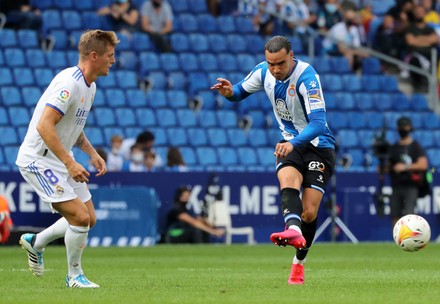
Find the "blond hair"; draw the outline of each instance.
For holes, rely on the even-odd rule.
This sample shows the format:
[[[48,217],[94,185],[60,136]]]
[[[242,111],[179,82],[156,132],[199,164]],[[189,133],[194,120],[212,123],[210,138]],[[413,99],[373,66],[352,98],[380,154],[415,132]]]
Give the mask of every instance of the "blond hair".
[[[86,60],[90,53],[95,52],[101,56],[106,52],[109,45],[115,47],[120,41],[114,31],[92,30],[87,30],[81,35],[80,40],[78,44],[78,50],[80,57],[80,61]]]

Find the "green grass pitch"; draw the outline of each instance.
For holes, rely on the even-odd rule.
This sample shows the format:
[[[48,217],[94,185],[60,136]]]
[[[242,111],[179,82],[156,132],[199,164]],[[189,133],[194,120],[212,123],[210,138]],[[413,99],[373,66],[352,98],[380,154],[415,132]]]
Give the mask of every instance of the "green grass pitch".
[[[83,267],[88,278],[102,286],[98,290],[68,289],[64,284],[66,269],[65,249],[61,246],[49,246],[45,253],[45,275],[40,278],[34,277],[27,268],[26,253],[19,247],[0,247],[0,303],[123,303],[253,303],[330,303],[334,304],[353,303],[359,304],[366,303],[440,303],[440,244],[431,243],[422,251],[411,253],[402,251],[393,243],[365,243],[356,245],[345,243],[316,243],[310,251],[305,269],[305,284],[301,286],[289,286],[287,281],[294,252],[293,248],[282,248],[272,245],[210,245],[174,246],[162,245],[145,248],[87,248],[83,257]]]

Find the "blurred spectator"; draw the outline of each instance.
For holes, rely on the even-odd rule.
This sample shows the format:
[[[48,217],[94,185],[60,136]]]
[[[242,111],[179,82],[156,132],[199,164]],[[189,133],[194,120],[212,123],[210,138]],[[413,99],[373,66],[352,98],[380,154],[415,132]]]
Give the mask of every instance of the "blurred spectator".
[[[435,0],[434,2],[431,0],[422,0],[421,4],[425,9],[426,14],[424,18],[424,21],[428,24],[438,27],[440,24],[440,17],[439,13],[435,10],[434,6]]]
[[[141,28],[144,32],[148,33],[151,39],[155,44],[157,49],[161,52],[172,52],[172,49],[168,39],[168,35],[172,33],[173,27],[173,18],[174,18],[172,9],[170,5],[167,1],[159,0],[146,0],[143,4],[141,10]]]
[[[155,161],[156,155],[154,152],[150,151],[146,151],[145,153],[144,151],[144,161],[145,171],[148,172],[154,172],[158,170],[156,170]]]
[[[208,10],[211,14],[212,15],[216,17],[220,14],[221,2],[223,1],[219,0],[206,0],[206,2]]]
[[[180,151],[177,147],[169,147],[167,154],[167,170],[171,171],[180,172],[184,172],[188,171],[188,169],[183,159],[183,157]]]
[[[389,9],[385,15],[390,15],[393,17],[395,24],[395,32],[400,35],[403,40],[404,33],[407,27],[414,19],[414,15],[413,11],[415,6],[413,0],[397,0],[395,5]]]
[[[364,29],[365,34],[368,35],[370,28],[370,24],[372,20],[376,18],[372,10],[372,5],[369,3],[368,3],[363,7],[361,8],[359,12],[360,20],[360,25],[362,25]]]
[[[316,13],[317,17],[315,26],[318,31],[322,34],[326,34],[331,27],[342,20],[342,17],[337,0],[325,0],[324,5],[319,6]]]
[[[138,30],[139,12],[135,5],[132,4],[130,0],[114,0],[110,5],[100,8],[97,12],[98,15],[103,16],[107,16],[109,22],[112,30],[122,32],[126,34],[130,34]]]
[[[155,153],[154,149],[155,135],[149,131],[143,131],[135,138],[128,138],[124,139],[120,148],[120,154],[124,157],[125,161],[130,159],[130,150],[131,146],[137,143],[141,145],[144,151],[151,151]],[[157,167],[161,167],[163,164],[162,158],[156,152],[155,165]]]
[[[423,69],[429,71],[431,66],[431,49],[437,47],[439,41],[439,37],[433,28],[429,26],[423,21],[426,14],[424,6],[416,6],[414,13],[414,21],[410,23],[410,24],[405,32],[405,54],[404,61],[412,65]],[[418,92],[427,92],[428,82],[426,77],[413,72],[409,72],[410,80],[413,86],[413,89]],[[406,76],[404,72],[401,76]]]
[[[7,200],[4,196],[0,195],[0,243],[6,243],[8,240],[10,235],[10,231],[13,225]]]
[[[110,153],[108,153],[107,158],[107,170],[110,172],[121,171],[124,162],[124,158],[121,154],[121,148],[123,140],[123,137],[119,135],[112,135],[111,140]]]
[[[360,65],[360,58],[368,56],[366,54],[356,49],[362,46],[361,40],[362,42],[361,27],[357,24],[356,13],[352,10],[345,10],[343,17],[343,21],[339,22],[331,27],[323,42],[324,49],[326,50],[327,54],[334,56],[344,56],[348,61],[353,71],[357,69]]]
[[[3,12],[7,18],[5,26],[6,27],[17,29],[27,29],[40,30],[42,23],[41,12],[37,9],[31,6],[29,0],[11,0],[9,1],[0,1],[0,12]]]
[[[166,230],[164,238],[165,243],[205,243],[209,241],[209,238],[205,235],[213,235],[217,237],[223,236],[225,232],[223,229],[215,228],[204,219],[187,208],[191,192],[191,187],[183,186],[176,189],[175,195],[174,206],[168,211],[166,221]]]
[[[259,0],[258,8],[253,18],[253,23],[259,34],[263,36],[267,36],[272,35],[274,31],[276,18],[275,14],[277,13],[277,0]]]
[[[400,35],[395,32],[395,25],[394,18],[390,15],[384,15],[382,23],[376,31],[374,40],[372,44],[373,49],[397,59],[401,59],[401,54],[403,47],[403,42],[401,38],[400,40]],[[395,66],[385,61],[381,61],[382,66],[385,70],[389,70],[394,68]]]
[[[143,147],[139,144],[134,144],[130,149],[130,157],[128,161],[124,162],[122,169],[122,171],[137,172],[145,172],[144,161],[144,154]]]

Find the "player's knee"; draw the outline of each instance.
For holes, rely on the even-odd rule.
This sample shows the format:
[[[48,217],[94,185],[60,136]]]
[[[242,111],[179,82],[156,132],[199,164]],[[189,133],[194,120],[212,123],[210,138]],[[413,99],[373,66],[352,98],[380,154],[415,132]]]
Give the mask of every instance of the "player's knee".
[[[89,214],[85,212],[84,212],[77,215],[75,221],[75,225],[80,226],[89,226],[91,221]]]
[[[309,223],[314,221],[316,219],[317,215],[317,210],[316,210],[313,208],[306,208],[308,209],[304,209],[301,217],[303,222]]]

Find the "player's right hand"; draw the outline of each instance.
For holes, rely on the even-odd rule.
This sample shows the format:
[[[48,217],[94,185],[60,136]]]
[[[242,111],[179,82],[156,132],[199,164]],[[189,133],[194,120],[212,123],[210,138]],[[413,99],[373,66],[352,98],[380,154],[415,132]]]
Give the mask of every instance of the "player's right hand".
[[[67,168],[69,175],[77,182],[81,182],[81,183],[85,182],[89,182],[88,176],[89,178],[90,174],[81,164],[80,164],[76,162],[72,162]]]
[[[217,90],[222,96],[226,97],[230,97],[233,95],[233,91],[231,82],[228,80],[223,78],[219,78],[217,79],[218,83],[215,84],[209,89],[213,90]]]

